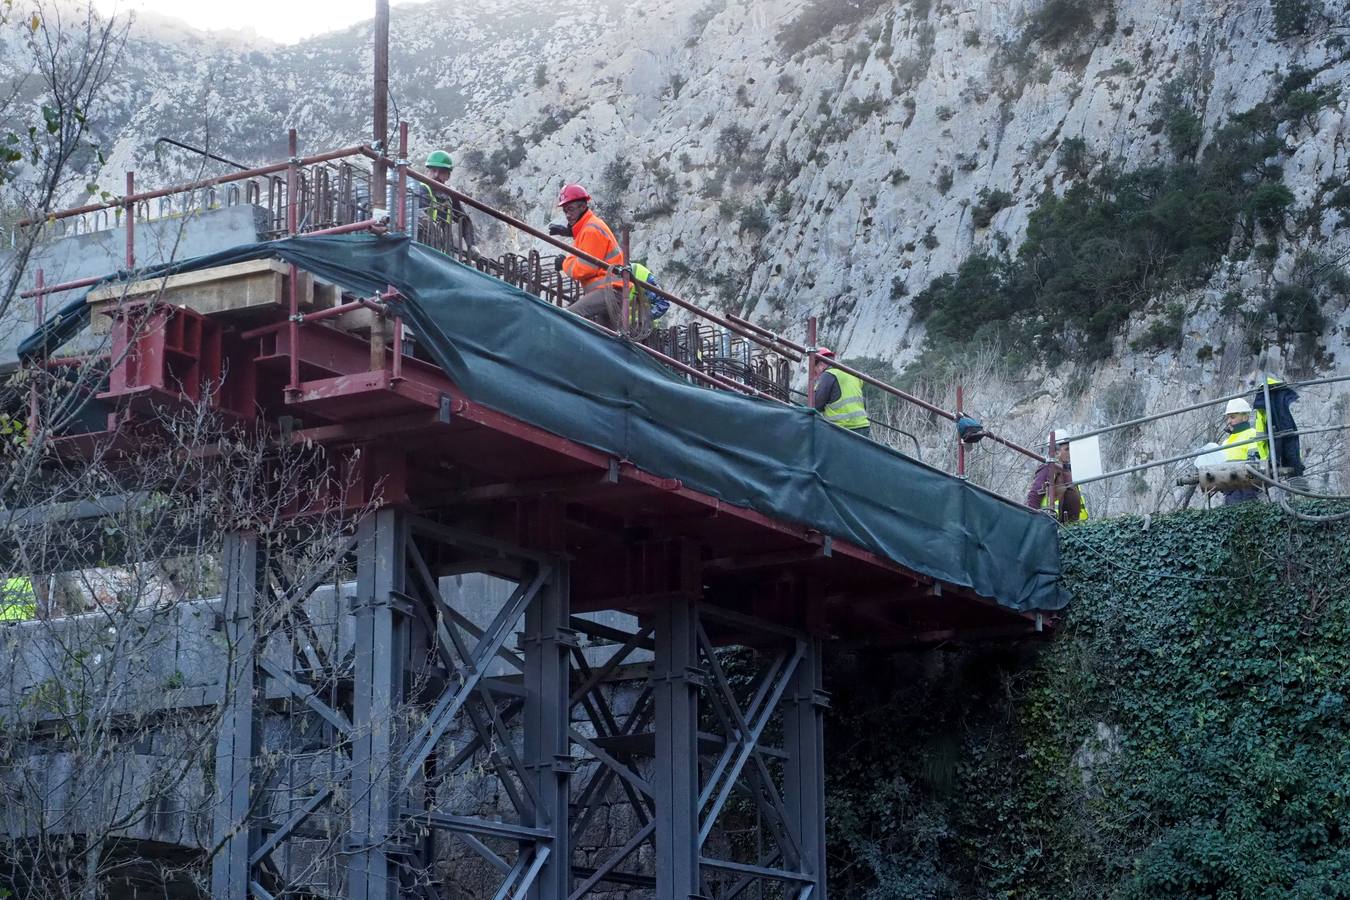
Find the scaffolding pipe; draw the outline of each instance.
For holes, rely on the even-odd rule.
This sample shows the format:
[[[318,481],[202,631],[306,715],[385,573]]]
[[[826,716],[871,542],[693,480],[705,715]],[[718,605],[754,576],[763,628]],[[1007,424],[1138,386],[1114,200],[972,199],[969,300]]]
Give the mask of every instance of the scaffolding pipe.
[[[966,457],[966,445],[958,430],[957,439],[957,476],[963,479],[966,477],[965,471]],[[956,386],[956,413],[958,420],[964,415],[964,396],[963,387],[959,382]]]
[[[1254,389],[1248,388],[1247,390],[1199,402],[1185,406],[1090,430],[1073,436],[1074,441],[1144,424],[1172,416],[1194,411],[1236,399],[1245,398],[1252,393]],[[1350,375],[1343,375],[1301,382],[1287,383],[1287,387],[1306,387],[1350,381]]]
[[[305,237],[346,234],[370,229],[380,224],[376,219],[367,219],[360,221],[307,232],[303,233]]]
[[[407,122],[399,122],[399,145],[397,163],[396,214],[395,222],[397,230],[401,232],[407,232],[407,175],[409,163],[408,156],[408,145],[409,127]]]
[[[389,50],[389,0],[377,0],[374,27],[373,139],[380,152],[380,157],[375,162],[372,184],[372,204],[387,209],[388,104]]]
[[[19,294],[20,298],[25,299],[33,298],[96,285],[104,280],[104,276],[95,276],[57,284],[47,287],[42,287],[40,278],[37,286]]]
[[[816,375],[815,371],[817,359],[817,318],[813,315],[808,317],[807,330],[807,339],[808,343],[807,354],[807,376],[808,380],[807,393],[807,408],[814,408],[815,402]]]
[[[131,199],[135,194],[134,171],[127,171],[126,176],[126,230],[125,259],[126,269],[129,271],[135,269],[134,235],[135,215],[135,200]]]
[[[29,419],[26,431],[30,442],[33,435],[38,431],[40,410],[39,405],[39,390],[36,377],[30,385],[29,408]],[[45,273],[43,268],[39,267],[36,272],[35,281],[36,299],[35,312],[37,328],[40,329],[44,321],[44,287]],[[40,356],[45,350],[45,342],[39,349]]]
[[[1221,447],[1208,447],[1159,460],[1143,463],[1079,480],[1075,480],[1074,484],[1079,486],[1147,469],[1195,458],[1220,449],[1227,450],[1234,448],[1268,441],[1267,435],[1263,435],[1222,445]],[[1325,426],[1281,432],[1280,436],[1302,436],[1350,429],[1350,424]]]
[[[297,399],[300,391],[299,348],[299,332],[300,320],[298,290],[299,270],[293,262],[289,267],[289,330],[290,346],[289,379],[285,392],[288,401],[293,402]],[[287,233],[291,238],[295,235],[298,224],[297,192],[299,168],[298,161],[298,141],[296,129],[292,128],[288,133],[288,149],[290,160],[287,170]]]
[[[144,201],[256,177],[278,173],[286,170],[292,164],[288,161],[236,172],[188,183],[183,185],[144,192],[102,203],[88,205],[52,212],[39,219],[23,219],[17,225],[25,227],[94,212],[113,209]],[[297,165],[308,166],[352,156],[363,155],[373,158],[373,153],[367,145],[359,145],[299,159]]]

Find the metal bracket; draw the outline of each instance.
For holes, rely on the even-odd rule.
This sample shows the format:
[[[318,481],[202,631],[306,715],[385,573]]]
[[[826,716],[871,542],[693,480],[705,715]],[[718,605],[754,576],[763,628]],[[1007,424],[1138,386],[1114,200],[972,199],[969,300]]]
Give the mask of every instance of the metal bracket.
[[[441,393],[438,398],[438,404],[436,417],[436,421],[441,424],[449,424],[451,420],[452,410],[452,398],[447,394]]]

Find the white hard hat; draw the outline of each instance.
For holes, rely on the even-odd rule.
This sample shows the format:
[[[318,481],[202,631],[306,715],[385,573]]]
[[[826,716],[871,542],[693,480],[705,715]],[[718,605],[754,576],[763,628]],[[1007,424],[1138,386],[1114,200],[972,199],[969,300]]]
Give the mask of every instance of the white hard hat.
[[[1072,438],[1070,430],[1066,428],[1057,428],[1052,430],[1056,444],[1062,444],[1070,442]]]
[[[1241,398],[1238,398],[1228,401],[1225,411],[1225,415],[1236,414],[1248,415],[1252,413],[1252,408],[1246,400]]]

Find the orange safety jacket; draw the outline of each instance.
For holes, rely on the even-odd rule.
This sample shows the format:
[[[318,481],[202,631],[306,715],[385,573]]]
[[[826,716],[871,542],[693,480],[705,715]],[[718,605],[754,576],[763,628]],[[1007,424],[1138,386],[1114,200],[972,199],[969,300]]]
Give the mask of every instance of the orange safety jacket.
[[[608,225],[589,208],[573,227],[572,232],[576,249],[602,260],[609,266],[622,266],[624,262],[622,250]],[[580,283],[585,291],[589,291],[604,287],[620,287],[623,279],[612,276],[607,269],[595,266],[575,256],[568,256],[563,262],[563,270],[571,279]]]

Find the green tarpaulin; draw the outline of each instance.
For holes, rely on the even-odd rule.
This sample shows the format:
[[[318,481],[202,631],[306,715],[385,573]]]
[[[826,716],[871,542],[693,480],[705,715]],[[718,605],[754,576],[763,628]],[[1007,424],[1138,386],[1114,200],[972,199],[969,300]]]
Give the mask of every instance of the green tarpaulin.
[[[1051,519],[831,424],[813,410],[692,385],[625,340],[611,336],[529,294],[401,236],[344,235],[297,238],[243,246],[137,275],[142,278],[276,255],[356,293],[371,295],[393,285],[403,296],[403,314],[438,363],[470,400],[628,461],[657,476],[676,478],[692,489],[853,542],[920,573],[962,587],[1017,610],[1059,610],[1069,598],[1061,587],[1057,526]],[[20,347],[21,355],[32,352],[43,339],[52,348],[82,327],[82,296]]]

